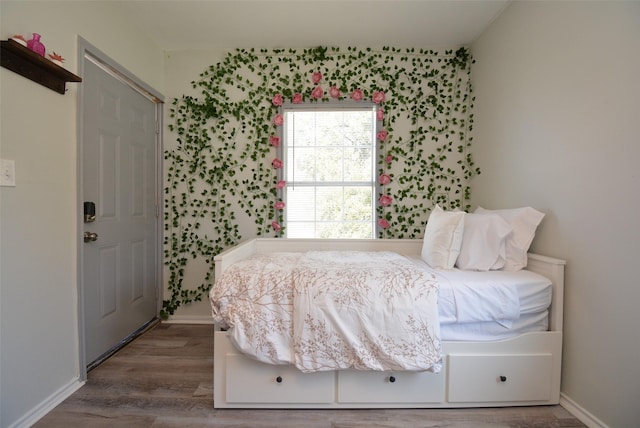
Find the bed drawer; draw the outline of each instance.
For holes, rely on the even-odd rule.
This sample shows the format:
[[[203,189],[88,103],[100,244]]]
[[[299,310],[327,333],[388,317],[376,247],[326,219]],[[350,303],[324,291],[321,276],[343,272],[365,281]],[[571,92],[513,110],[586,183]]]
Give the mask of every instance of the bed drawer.
[[[429,372],[390,372],[340,371],[338,375],[338,402],[343,403],[437,403],[444,401],[445,377],[443,373],[437,374]]]
[[[242,355],[234,354],[227,354],[226,359],[227,370],[226,385],[226,402],[231,403],[328,403],[334,401],[335,393],[335,377],[333,372],[303,373],[291,366],[280,366],[264,364],[250,359]]]
[[[545,401],[551,398],[552,366],[553,359],[551,354],[492,355],[470,355],[450,354],[448,358],[449,370],[449,385],[448,402],[464,402]]]

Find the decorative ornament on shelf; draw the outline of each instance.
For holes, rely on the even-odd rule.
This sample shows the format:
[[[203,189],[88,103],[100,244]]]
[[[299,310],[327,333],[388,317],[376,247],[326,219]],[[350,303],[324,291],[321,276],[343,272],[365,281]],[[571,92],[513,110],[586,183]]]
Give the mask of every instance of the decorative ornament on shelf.
[[[15,34],[10,38],[23,46],[27,47],[27,42],[23,36],[19,34]]]
[[[62,56],[58,54],[54,51],[53,53],[48,55],[50,60],[54,63],[62,67],[65,60]]]
[[[33,37],[31,40],[27,41],[27,46],[28,48],[41,56],[45,57],[45,46],[40,41],[41,35],[36,33],[33,33]]]

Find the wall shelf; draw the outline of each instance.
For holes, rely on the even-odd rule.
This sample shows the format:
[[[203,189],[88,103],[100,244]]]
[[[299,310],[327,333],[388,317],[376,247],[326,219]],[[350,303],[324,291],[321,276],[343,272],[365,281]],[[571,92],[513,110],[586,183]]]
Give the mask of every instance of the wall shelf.
[[[82,82],[81,78],[56,64],[32,51],[13,40],[2,40],[1,45],[0,60],[1,66],[55,91],[61,94],[65,94],[66,90],[66,82]]]

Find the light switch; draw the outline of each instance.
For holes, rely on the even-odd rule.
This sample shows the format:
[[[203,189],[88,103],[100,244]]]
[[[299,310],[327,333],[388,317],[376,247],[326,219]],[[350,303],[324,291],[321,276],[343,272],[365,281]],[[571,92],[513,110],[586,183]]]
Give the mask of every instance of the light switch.
[[[15,164],[14,160],[10,160],[0,159],[0,186],[16,186],[15,175]]]

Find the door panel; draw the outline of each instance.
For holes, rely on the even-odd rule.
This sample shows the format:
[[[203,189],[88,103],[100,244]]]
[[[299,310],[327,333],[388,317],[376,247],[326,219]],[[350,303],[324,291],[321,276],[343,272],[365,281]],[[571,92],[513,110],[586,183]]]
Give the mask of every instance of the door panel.
[[[157,167],[158,161],[156,123],[157,104],[85,57],[83,100],[83,198],[96,204],[96,221],[84,224],[84,232],[97,233],[97,240],[83,243],[83,256],[82,277],[86,363],[94,362],[144,325],[157,315],[158,276],[157,262],[157,219],[156,199],[158,186]]]

